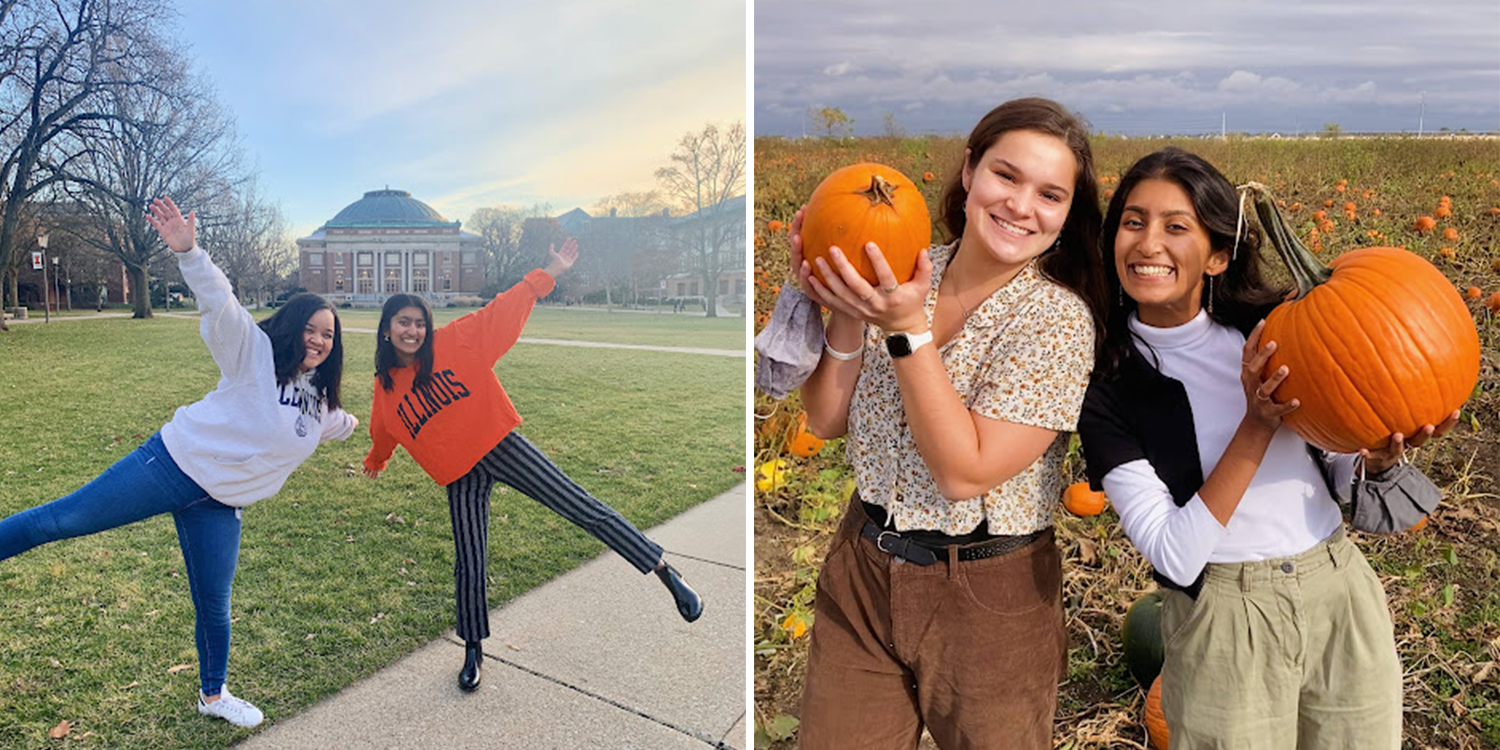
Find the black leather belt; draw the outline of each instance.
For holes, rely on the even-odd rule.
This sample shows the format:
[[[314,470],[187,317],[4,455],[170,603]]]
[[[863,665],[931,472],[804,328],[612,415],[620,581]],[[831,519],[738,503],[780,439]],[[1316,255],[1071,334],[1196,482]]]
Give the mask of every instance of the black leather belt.
[[[922,566],[929,566],[946,557],[946,548],[926,546],[903,536],[898,532],[882,528],[868,520],[862,527],[861,536],[874,542],[880,550],[914,564]],[[958,550],[958,561],[973,561],[1005,554],[1026,546],[1042,537],[1046,530],[1023,535],[999,536],[987,541],[961,546]]]

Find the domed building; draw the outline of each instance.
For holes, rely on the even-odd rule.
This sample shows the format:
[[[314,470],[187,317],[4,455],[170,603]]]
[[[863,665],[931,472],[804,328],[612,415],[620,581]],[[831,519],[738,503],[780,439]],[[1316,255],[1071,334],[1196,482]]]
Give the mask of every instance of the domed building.
[[[379,307],[392,293],[414,293],[440,305],[459,295],[478,295],[485,283],[485,268],[480,256],[481,237],[461,230],[459,221],[449,221],[407,191],[386,189],[367,192],[306,238],[298,239],[301,286],[337,303]]]

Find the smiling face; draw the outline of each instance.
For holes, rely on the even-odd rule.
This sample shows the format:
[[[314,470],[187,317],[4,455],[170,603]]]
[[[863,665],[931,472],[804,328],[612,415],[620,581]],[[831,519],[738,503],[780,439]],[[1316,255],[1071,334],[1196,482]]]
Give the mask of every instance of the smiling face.
[[[1165,328],[1181,325],[1192,320],[1200,311],[1204,277],[1222,274],[1229,263],[1229,251],[1212,249],[1209,232],[1202,224],[1187,191],[1173,181],[1147,178],[1133,187],[1125,200],[1114,244],[1114,264],[1125,293],[1137,302],[1139,319],[1148,325]]]
[[[1018,267],[1047,250],[1057,239],[1067,220],[1078,173],[1078,164],[1069,146],[1058,137],[1031,130],[1012,130],[1000,136],[974,164],[966,160],[962,178],[967,195],[965,201],[965,224],[961,248],[980,247],[995,262],[1007,267]]]
[[[333,349],[335,337],[335,317],[333,311],[326,309],[319,309],[309,317],[303,332],[304,356],[298,368],[305,373],[315,368],[325,361]]]
[[[403,367],[413,363],[417,352],[425,341],[428,333],[426,316],[421,308],[414,306],[408,306],[399,310],[391,318],[387,334],[396,352],[398,360]]]

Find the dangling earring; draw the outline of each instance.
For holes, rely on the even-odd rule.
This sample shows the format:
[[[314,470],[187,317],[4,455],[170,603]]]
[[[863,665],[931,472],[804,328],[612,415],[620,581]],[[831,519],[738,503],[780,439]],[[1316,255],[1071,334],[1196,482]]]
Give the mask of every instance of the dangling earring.
[[[1213,312],[1213,291],[1214,277],[1210,275],[1207,282],[1208,298],[1207,309],[1210,316]]]
[[[1118,306],[1123,307],[1125,306],[1123,291],[1123,285],[1117,287],[1117,298]]]

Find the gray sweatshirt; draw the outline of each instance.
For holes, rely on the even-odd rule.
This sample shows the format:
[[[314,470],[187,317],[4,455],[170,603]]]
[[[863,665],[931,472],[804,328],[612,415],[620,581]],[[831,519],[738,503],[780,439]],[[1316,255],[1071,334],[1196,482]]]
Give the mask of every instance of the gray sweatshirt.
[[[359,421],[341,409],[329,410],[310,382],[313,371],[301,373],[281,387],[276,382],[271,341],[234,297],[228,279],[200,246],[192,250],[176,255],[182,275],[196,296],[201,316],[201,334],[222,375],[215,389],[198,402],[178,408],[173,417],[161,430],[164,445],[179,467],[215,499],[229,506],[244,507],[277,493],[294,469],[310,456],[322,440],[348,438]]]

